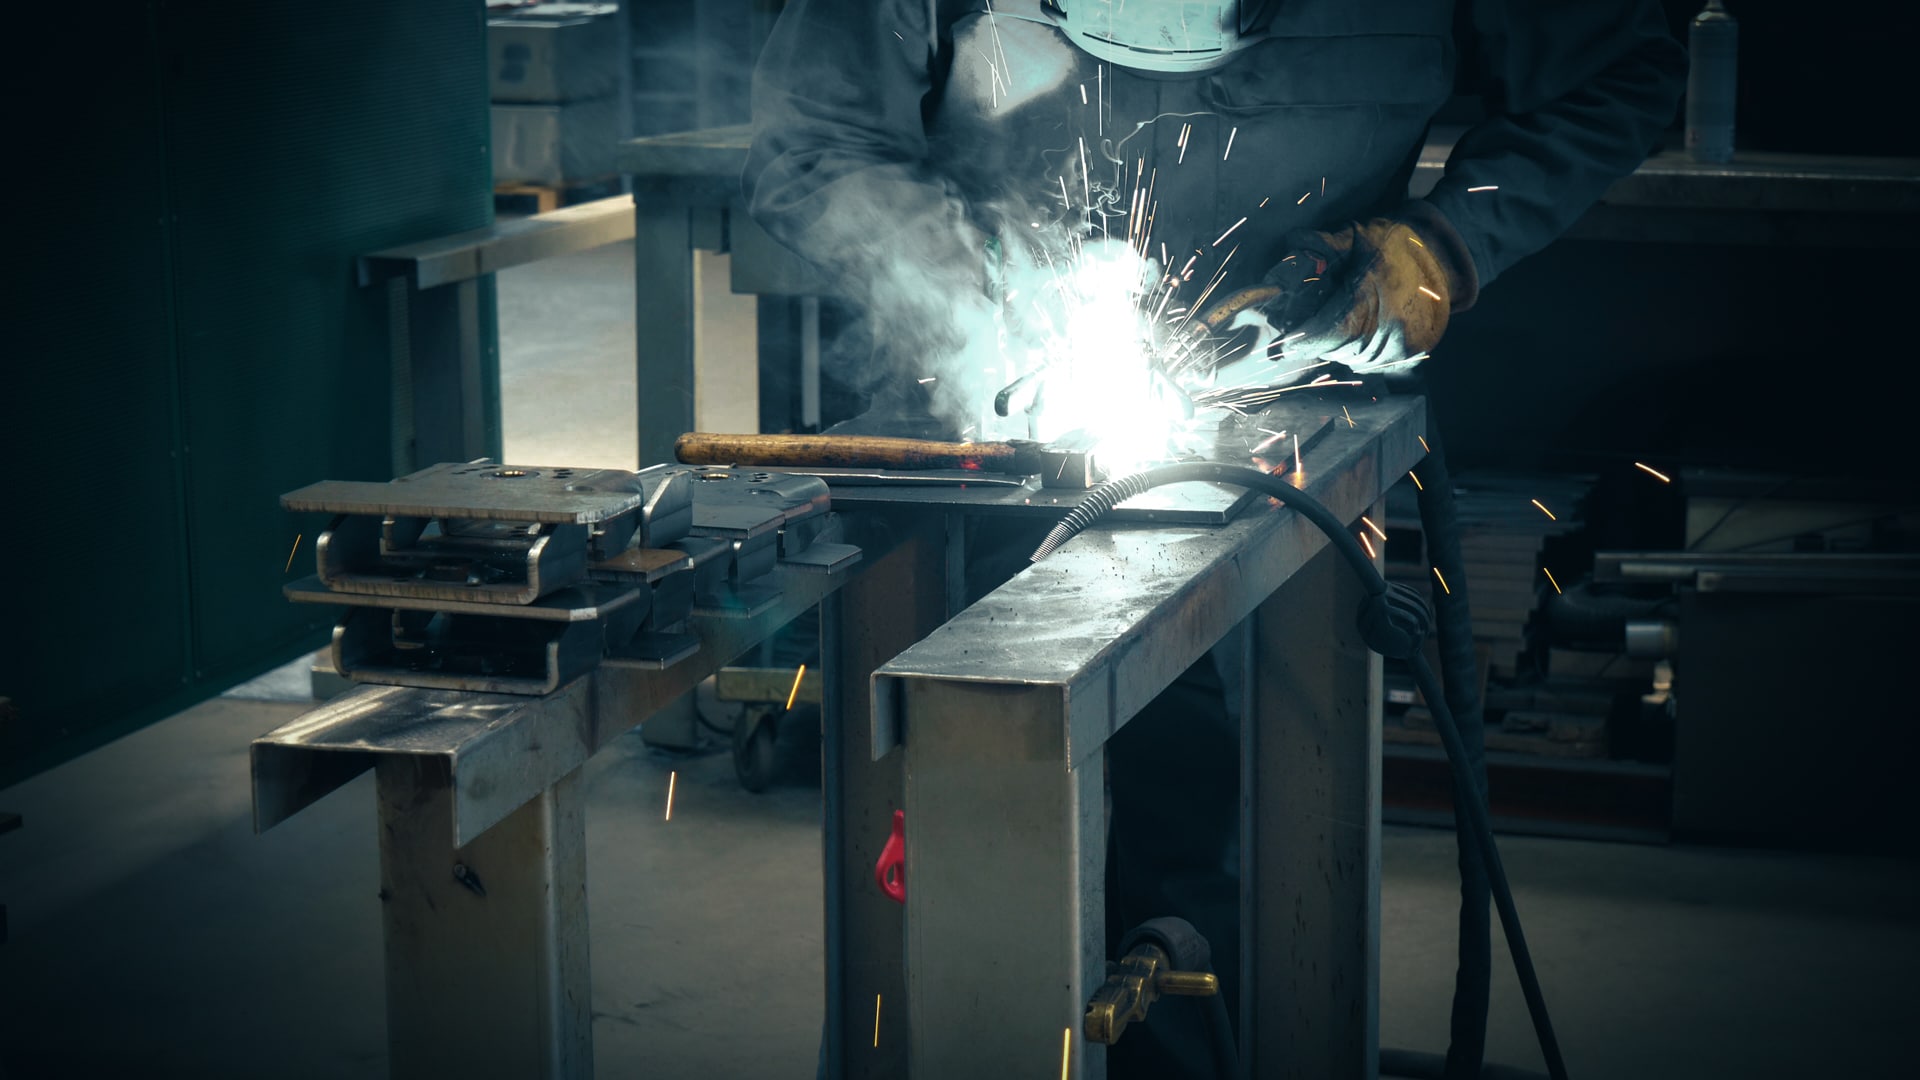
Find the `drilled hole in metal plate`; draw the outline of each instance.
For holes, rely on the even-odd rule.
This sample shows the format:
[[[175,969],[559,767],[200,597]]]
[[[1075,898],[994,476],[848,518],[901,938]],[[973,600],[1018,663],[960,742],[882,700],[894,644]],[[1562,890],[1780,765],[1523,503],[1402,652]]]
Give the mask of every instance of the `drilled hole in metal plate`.
[[[724,472],[703,472],[696,475],[698,480],[705,481],[723,481],[731,479],[731,474]]]
[[[521,469],[510,469],[496,469],[492,475],[498,478],[523,478],[532,475],[529,471]]]
[[[773,479],[772,474],[764,472],[757,472],[750,475],[748,478],[750,482],[759,483],[764,483]]]

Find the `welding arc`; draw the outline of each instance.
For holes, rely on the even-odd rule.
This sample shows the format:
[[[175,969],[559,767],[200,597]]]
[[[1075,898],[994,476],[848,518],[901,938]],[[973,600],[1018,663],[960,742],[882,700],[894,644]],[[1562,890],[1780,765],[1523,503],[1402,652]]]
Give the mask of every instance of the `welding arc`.
[[[1440,683],[1418,643],[1433,622],[1420,600],[1421,611],[1413,614],[1406,607],[1411,590],[1390,586],[1344,523],[1324,505],[1284,479],[1252,467],[1209,462],[1195,462],[1161,466],[1107,482],[1092,490],[1085,501],[1056,525],[1035,551],[1031,560],[1038,562],[1125,500],[1155,487],[1182,482],[1215,482],[1245,487],[1270,497],[1301,514],[1318,527],[1359,576],[1367,597],[1361,628],[1371,649],[1405,659],[1432,715],[1452,773],[1456,793],[1472,793],[1472,797],[1455,799],[1459,827],[1480,858],[1541,1049],[1552,1080],[1565,1080],[1567,1072],[1493,834],[1482,789],[1475,783],[1466,747]]]

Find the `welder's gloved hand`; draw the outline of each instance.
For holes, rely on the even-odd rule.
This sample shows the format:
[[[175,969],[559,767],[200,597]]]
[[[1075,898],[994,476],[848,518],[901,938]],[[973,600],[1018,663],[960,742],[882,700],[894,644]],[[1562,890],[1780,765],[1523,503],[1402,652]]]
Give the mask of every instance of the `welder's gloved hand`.
[[[1451,313],[1469,307],[1478,293],[1477,275],[1467,245],[1439,211],[1423,200],[1412,200],[1391,216],[1371,219],[1328,232],[1301,230],[1285,238],[1284,249],[1291,253],[1266,276],[1265,283],[1282,291],[1261,310],[1281,339],[1277,358],[1284,362],[1334,361],[1361,371],[1424,354],[1440,341]]]

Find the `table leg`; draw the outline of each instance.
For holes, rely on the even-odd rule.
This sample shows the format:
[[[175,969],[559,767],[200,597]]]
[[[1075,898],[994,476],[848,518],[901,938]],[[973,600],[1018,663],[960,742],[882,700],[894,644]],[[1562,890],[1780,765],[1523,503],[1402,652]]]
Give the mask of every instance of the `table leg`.
[[[827,1011],[825,1056],[828,1076],[837,1079],[905,1076],[907,1051],[907,993],[903,965],[902,907],[879,892],[872,871],[890,831],[892,811],[902,806],[901,755],[874,760],[870,672],[938,627],[954,609],[958,546],[958,524],[936,516],[912,520],[845,518],[850,529],[888,528],[905,532],[901,539],[848,536],[869,551],[870,564],[821,604],[823,667],[827,679],[822,751]]]
[[[1068,698],[1061,688],[913,678],[900,687],[906,727],[906,910],[910,1072],[915,1079],[1035,1076],[1104,1077],[1107,1048],[1083,1039],[1082,1028],[1087,999],[1104,980],[1105,749],[1093,750],[1071,769],[1067,756]]]
[[[1244,1075],[1251,1077],[1373,1077],[1377,1075],[1382,661],[1361,640],[1354,620],[1364,594],[1352,571],[1332,548],[1324,549],[1256,610],[1249,639],[1248,700],[1242,736],[1242,951],[1239,1031]]]
[[[462,848],[451,846],[453,797],[447,766],[441,759],[388,755],[376,763],[390,1068],[394,1078],[447,1077],[585,1078],[593,1073],[582,784],[577,769]]]

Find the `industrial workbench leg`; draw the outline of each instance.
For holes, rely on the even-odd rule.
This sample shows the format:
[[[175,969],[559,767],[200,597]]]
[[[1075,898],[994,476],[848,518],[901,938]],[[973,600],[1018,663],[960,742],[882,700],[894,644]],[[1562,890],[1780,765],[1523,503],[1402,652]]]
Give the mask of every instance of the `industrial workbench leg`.
[[[443,760],[390,754],[376,763],[390,1073],[397,1080],[419,1077],[585,1078],[593,1073],[582,784],[577,769],[464,847],[453,848],[453,793]]]
[[[1372,1077],[1377,1076],[1380,889],[1381,661],[1359,638],[1355,617],[1364,595],[1351,569],[1327,547],[1255,611],[1249,636],[1249,700],[1242,731],[1242,949],[1239,1033],[1245,1075],[1252,1077]]]
[[[1082,1038],[1086,1001],[1104,979],[1105,749],[1094,750],[1069,769],[1067,740],[1069,699],[1058,687],[915,678],[901,684],[901,713],[906,719],[906,913],[910,1075],[916,1080],[1034,1076],[1105,1077],[1106,1047]]]
[[[905,536],[887,551],[891,538],[847,537],[870,551],[885,551],[821,605],[824,674],[828,681],[822,745],[826,940],[826,1075],[834,1080],[905,1076],[907,1051],[907,1003],[901,906],[881,893],[873,878],[874,866],[889,835],[892,812],[902,806],[902,755],[896,753],[874,761],[870,672],[937,628],[958,605],[959,522],[939,516],[878,520],[864,515],[846,519],[849,529],[881,527]]]
[[[674,440],[695,426],[695,256],[691,211],[686,207],[636,191],[634,252],[635,262],[638,422],[638,467],[673,461]]]

